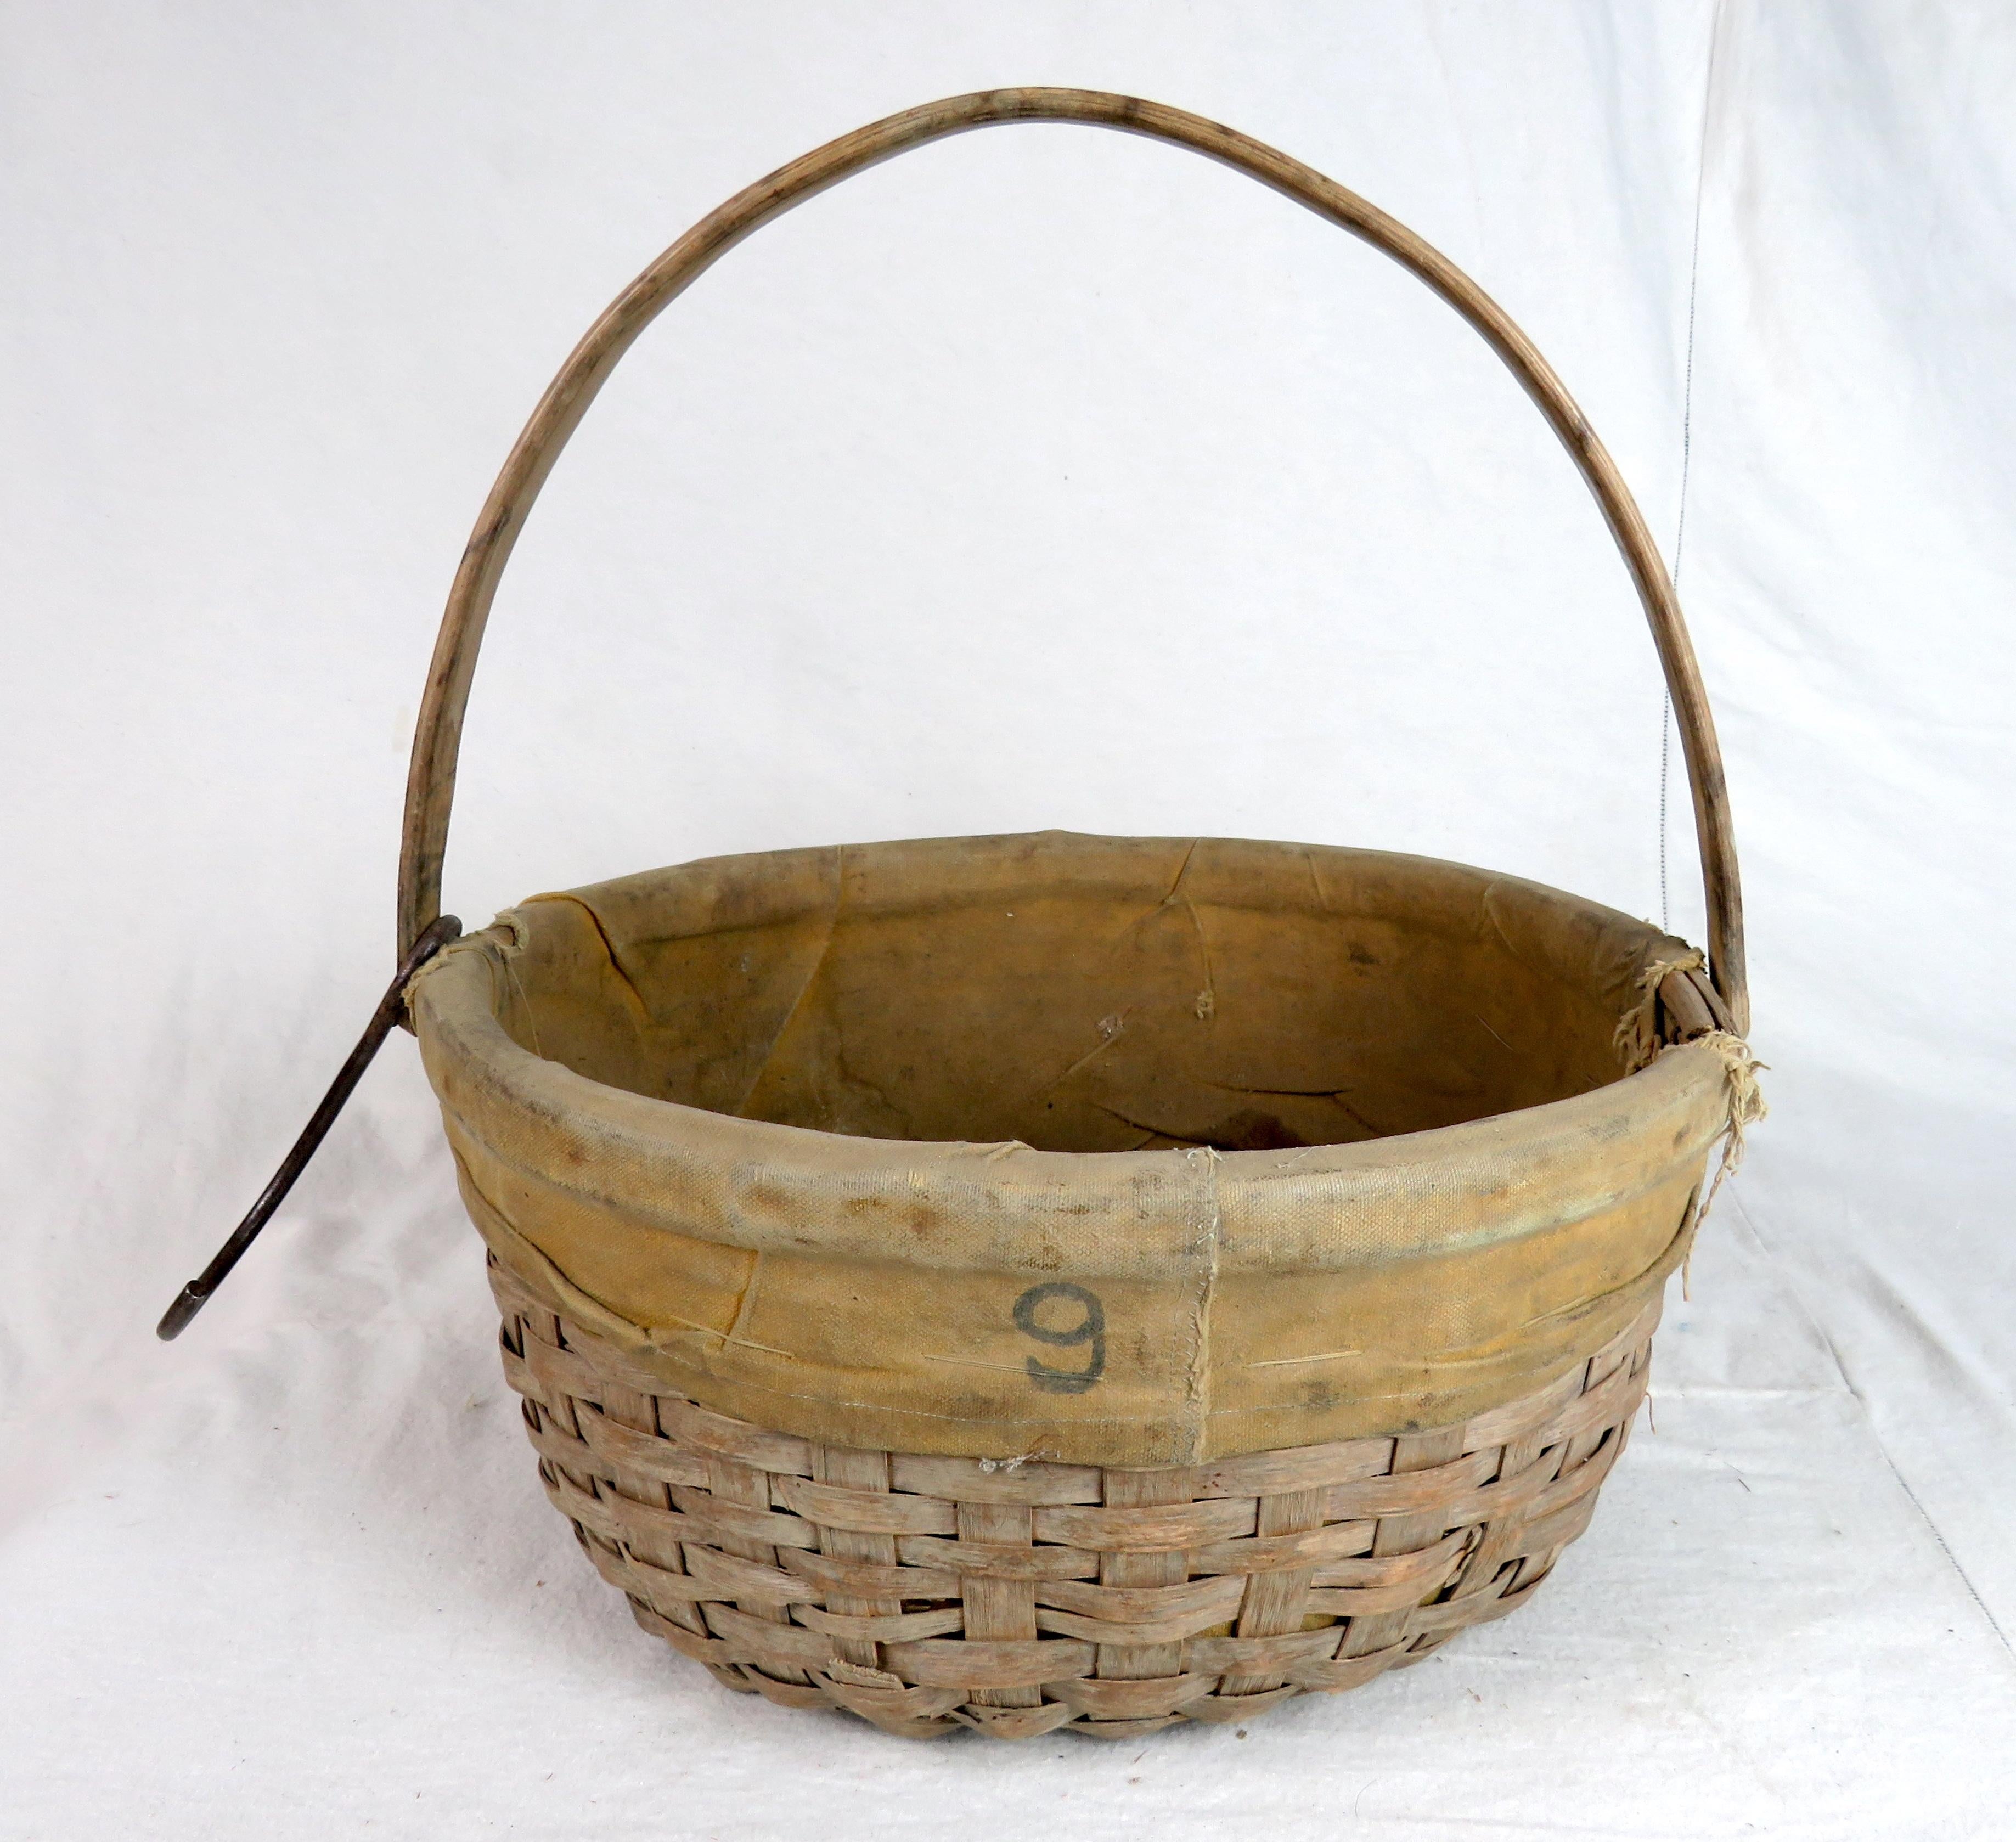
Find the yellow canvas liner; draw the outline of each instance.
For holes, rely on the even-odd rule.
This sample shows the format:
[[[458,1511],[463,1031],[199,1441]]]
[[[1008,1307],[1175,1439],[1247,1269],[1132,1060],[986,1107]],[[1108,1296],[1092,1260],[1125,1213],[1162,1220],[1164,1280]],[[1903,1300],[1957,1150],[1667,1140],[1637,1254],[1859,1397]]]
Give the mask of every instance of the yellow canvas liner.
[[[529,901],[440,955],[413,981],[411,1008],[471,1214],[498,1258],[540,1298],[621,1347],[668,1390],[770,1427],[828,1443],[997,1459],[1151,1466],[1449,1423],[1533,1392],[1585,1359],[1640,1314],[1683,1255],[1708,1150],[1730,1121],[1728,1064],[1711,1046],[1679,1045],[1626,1075],[1616,1043],[1651,968],[1692,957],[1683,944],[1602,906],[1514,877],[1384,852],[1245,841],[1100,838],[1053,833],[779,852],[697,862]]]

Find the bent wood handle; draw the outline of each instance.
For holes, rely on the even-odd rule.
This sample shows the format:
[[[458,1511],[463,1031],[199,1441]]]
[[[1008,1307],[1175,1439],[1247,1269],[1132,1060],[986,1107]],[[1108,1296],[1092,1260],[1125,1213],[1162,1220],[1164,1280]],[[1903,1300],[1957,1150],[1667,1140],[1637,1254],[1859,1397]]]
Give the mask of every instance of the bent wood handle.
[[[1119,130],[1184,146],[1240,171],[1372,244],[1417,276],[1474,327],[1522,384],[1570,455],[1595,498],[1633,579],[1652,631],[1678,720],[1691,789],[1705,884],[1713,983],[1739,1031],[1747,1029],[1748,1009],[1738,871],[1723,765],[1706,695],[1675,590],[1643,517],[1611,457],[1552,369],[1506,313],[1466,275],[1420,237],[1350,191],[1263,143],[1194,114],[1119,95],[1058,88],[983,92],[928,104],[888,117],[826,144],[750,186],[694,226],[621,293],[575,347],[534,412],[498,477],[459,565],[436,646],[416,730],[406,803],[399,890],[399,945],[403,955],[436,916],[466,703],[484,626],[503,568],[544,481],[576,426],[625,352],[656,316],[723,254],[758,227],[838,181],[905,150],[974,128],[1017,121],[1076,122]]]

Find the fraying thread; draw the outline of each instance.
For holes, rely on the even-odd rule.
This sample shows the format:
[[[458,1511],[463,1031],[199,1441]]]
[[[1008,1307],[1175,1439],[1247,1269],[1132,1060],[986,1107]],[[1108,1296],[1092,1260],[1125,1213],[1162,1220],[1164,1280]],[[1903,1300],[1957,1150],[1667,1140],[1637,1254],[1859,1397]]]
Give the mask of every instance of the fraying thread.
[[[1746,1128],[1765,1118],[1769,1111],[1756,1076],[1770,1066],[1757,1060],[1744,1039],[1728,1031],[1715,1031],[1693,1039],[1683,1046],[1708,1049],[1723,1061],[1729,1094],[1727,1122],[1722,1136],[1723,1151],[1720,1164],[1706,1193],[1694,1213],[1683,1268],[1683,1299],[1690,1299],[1690,1281],[1691,1257],[1697,1236],[1723,1182],[1740,1167],[1744,1154]]]
[[[1635,1074],[1650,1064],[1662,1047],[1656,1027],[1659,986],[1670,973],[1698,970],[1705,965],[1705,958],[1698,949],[1688,948],[1676,957],[1653,959],[1641,970],[1637,981],[1639,998],[1619,1020],[1613,1039],[1614,1047],[1628,1074]]]
[[[1026,1464],[1040,1460],[1046,1455],[1041,1450],[1004,1459],[981,1459],[977,1461],[979,1469],[985,1473],[999,1472],[1013,1473]]]

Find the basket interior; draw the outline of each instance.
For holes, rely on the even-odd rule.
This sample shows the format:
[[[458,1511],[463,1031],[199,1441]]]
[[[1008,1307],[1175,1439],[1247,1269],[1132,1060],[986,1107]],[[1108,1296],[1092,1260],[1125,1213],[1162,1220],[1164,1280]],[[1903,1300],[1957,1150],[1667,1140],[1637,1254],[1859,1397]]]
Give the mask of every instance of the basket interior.
[[[1561,891],[1459,865],[1378,852],[1241,841],[1104,839],[1053,833],[781,852],[682,865],[528,901],[507,917],[519,945],[497,997],[499,1018],[520,1045],[596,1081],[654,1098],[776,1123],[885,1139],[1018,1141],[1042,1150],[1095,1152],[1200,1146],[1242,1150],[1340,1143],[1438,1128],[1567,1098],[1622,1077],[1614,1037],[1659,930]]]

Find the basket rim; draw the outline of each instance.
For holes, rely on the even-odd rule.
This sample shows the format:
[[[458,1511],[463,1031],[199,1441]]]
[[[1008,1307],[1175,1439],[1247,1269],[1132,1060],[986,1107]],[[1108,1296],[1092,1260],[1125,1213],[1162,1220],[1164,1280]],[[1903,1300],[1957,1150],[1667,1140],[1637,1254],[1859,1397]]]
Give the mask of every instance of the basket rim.
[[[1669,1181],[1676,1165],[1701,1157],[1727,1124],[1726,1063],[1713,1049],[1689,1043],[1668,1046],[1643,1068],[1579,1095],[1444,1126],[1337,1145],[1233,1151],[1186,1146],[1131,1151],[1045,1151],[1018,1142],[881,1139],[729,1115],[615,1087],[538,1055],[513,1040],[495,1013],[496,977],[515,947],[514,909],[441,952],[408,988],[430,1080],[462,1130],[514,1161],[549,1170],[567,1186],[635,1212],[637,1175],[653,1171],[689,1196],[696,1182],[743,1196],[757,1186],[774,1192],[763,1204],[727,1208],[704,1232],[732,1245],[890,1258],[886,1221],[848,1221],[835,1188],[855,1202],[937,1191],[969,1209],[989,1203],[1024,1225],[1064,1192],[1107,1188],[1116,1209],[1137,1219],[1204,1180],[1213,1194],[1269,1217],[1296,1192],[1320,1193],[1333,1225],[1319,1234],[1255,1221],[1264,1232],[1226,1243],[1222,1265],[1273,1272],[1456,1251],[1562,1224],[1564,1199],[1581,1199],[1589,1214]],[[1291,846],[1460,870],[1530,889],[1642,929],[1650,952],[1672,937],[1571,892],[1442,860],[1342,846]],[[1412,1218],[1415,1232],[1370,1248],[1334,1225],[1361,1208],[1388,1216],[1397,1204]],[[1488,1223],[1447,1205],[1473,1171],[1492,1197]],[[1112,1235],[1102,1265],[1111,1275],[1136,1271],[1125,1234]],[[904,1247],[905,1261],[935,1265],[927,1248]],[[892,841],[913,845],[970,844],[980,838]],[[999,840],[1082,836],[1085,834],[1004,834]]]

